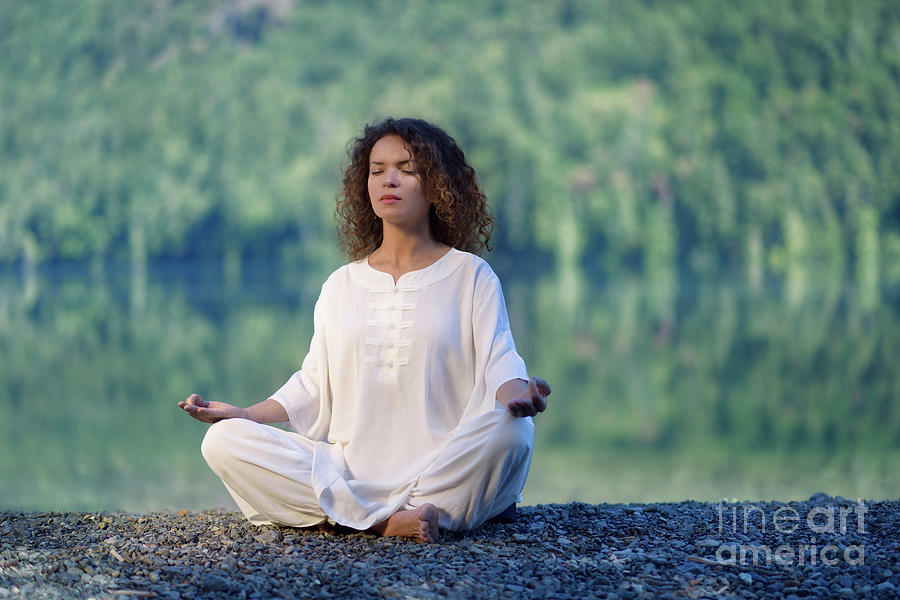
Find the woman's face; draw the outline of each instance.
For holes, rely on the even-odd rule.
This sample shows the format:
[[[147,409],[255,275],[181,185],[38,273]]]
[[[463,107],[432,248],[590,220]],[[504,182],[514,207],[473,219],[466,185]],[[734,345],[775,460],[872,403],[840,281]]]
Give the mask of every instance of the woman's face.
[[[423,220],[427,224],[430,205],[425,196],[415,163],[402,138],[396,135],[387,135],[376,142],[371,150],[369,162],[368,193],[375,214],[386,222],[398,225],[420,225]]]

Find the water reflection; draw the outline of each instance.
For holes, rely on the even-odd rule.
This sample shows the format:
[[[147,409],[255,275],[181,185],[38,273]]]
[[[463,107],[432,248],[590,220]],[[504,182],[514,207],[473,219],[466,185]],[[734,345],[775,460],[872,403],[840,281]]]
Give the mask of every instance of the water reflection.
[[[736,498],[803,498],[818,490],[850,497],[884,498],[900,496],[900,406],[900,377],[892,361],[900,349],[900,318],[896,292],[844,287],[840,282],[732,283],[680,282],[664,277],[651,281],[626,277],[597,284],[571,268],[537,277],[501,272],[516,340],[531,369],[553,382],[552,409],[538,419],[537,450],[524,500],[530,503],[576,499],[590,502]],[[204,427],[184,417],[174,405],[190,391],[243,406],[261,399],[280,385],[302,360],[311,334],[312,308],[322,276],[246,268],[239,284],[203,265],[153,270],[146,276],[81,272],[0,279],[0,509],[119,509],[198,508],[231,504],[220,484],[208,471],[197,451]]]

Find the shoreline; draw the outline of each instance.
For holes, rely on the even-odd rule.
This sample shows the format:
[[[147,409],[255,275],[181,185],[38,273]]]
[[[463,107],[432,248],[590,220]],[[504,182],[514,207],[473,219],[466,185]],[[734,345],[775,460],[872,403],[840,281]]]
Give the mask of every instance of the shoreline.
[[[44,513],[0,512],[0,597],[58,598],[311,597],[334,598],[454,598],[543,598],[738,597],[742,598],[859,597],[896,597],[900,590],[900,501],[854,501],[817,494],[802,502],[595,504],[576,503],[520,506],[515,523],[489,523],[465,533],[441,532],[440,542],[428,545],[356,532],[328,532],[250,525],[239,513],[227,510],[126,513]]]

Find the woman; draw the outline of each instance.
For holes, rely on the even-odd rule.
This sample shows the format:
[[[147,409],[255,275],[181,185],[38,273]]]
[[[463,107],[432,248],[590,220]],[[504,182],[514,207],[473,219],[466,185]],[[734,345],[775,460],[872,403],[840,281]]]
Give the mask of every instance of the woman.
[[[529,377],[512,339],[499,280],[485,261],[474,254],[487,246],[492,220],[474,173],[454,140],[438,127],[417,119],[389,119],[367,128],[352,149],[337,209],[342,248],[353,261],[334,272],[325,282],[314,309],[314,333],[309,352],[299,370],[270,398],[245,409],[191,395],[178,405],[197,420],[213,423],[203,440],[202,453],[251,523],[308,527],[331,520],[347,527],[427,542],[437,541],[439,528],[458,530],[473,528],[516,504],[527,476],[533,440],[532,416],[545,409],[549,386],[542,379]],[[290,421],[291,433],[264,424]]]

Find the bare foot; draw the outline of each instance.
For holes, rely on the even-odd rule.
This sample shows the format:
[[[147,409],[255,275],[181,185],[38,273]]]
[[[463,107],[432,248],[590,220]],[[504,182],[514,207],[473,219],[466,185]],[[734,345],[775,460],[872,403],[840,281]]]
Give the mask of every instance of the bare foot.
[[[425,504],[414,510],[400,510],[384,521],[375,525],[370,529],[383,536],[392,536],[412,539],[421,543],[432,543],[438,541],[439,536],[438,517],[438,512],[435,506],[431,504]]]

